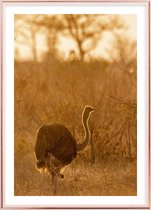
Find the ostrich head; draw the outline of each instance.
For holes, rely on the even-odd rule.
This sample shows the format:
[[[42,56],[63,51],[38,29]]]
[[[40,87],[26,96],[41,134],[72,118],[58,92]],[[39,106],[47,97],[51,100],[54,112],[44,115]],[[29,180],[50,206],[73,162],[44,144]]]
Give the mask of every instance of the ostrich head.
[[[95,111],[95,109],[94,108],[88,105],[86,105],[84,109],[83,114],[84,116],[82,117],[87,118],[91,115],[89,114]]]

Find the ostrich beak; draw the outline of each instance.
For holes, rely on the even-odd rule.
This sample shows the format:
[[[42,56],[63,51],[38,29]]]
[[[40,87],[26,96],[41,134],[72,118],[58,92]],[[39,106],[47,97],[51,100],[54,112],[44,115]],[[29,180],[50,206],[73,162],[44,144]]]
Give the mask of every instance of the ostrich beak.
[[[96,109],[92,108],[92,112],[96,111],[94,110]]]

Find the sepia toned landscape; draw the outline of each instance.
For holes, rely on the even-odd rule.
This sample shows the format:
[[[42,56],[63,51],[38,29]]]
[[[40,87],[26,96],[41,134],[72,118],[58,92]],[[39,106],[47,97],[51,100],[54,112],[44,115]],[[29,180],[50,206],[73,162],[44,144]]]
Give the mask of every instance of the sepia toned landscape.
[[[64,171],[58,174],[63,177],[57,179],[57,191],[54,195],[63,196],[132,196],[137,195],[137,60],[136,19],[135,15],[106,15],[102,14],[98,15],[78,14],[60,15],[39,14],[35,15],[14,15],[14,76],[15,80],[14,95],[15,101],[14,105],[15,109],[15,115],[14,158],[15,162],[14,169],[14,194],[17,196],[53,196],[54,192],[52,178],[49,173],[41,173],[37,170],[36,166],[35,143],[36,145],[37,132],[41,126],[45,124],[60,123],[66,126],[78,144],[81,143],[85,135],[82,120],[82,115],[84,108],[88,105],[94,109],[90,117],[88,122],[90,133],[90,144],[73,159],[70,164],[67,164]]]

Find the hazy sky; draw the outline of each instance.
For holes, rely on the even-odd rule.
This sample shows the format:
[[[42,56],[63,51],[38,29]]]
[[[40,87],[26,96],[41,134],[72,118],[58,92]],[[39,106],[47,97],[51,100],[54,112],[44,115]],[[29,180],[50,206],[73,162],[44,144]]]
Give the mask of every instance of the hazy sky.
[[[136,40],[137,34],[137,19],[136,15],[123,15],[123,17],[125,21],[128,26],[128,33],[132,38]]]
[[[137,38],[137,19],[136,15],[131,15],[127,14],[129,15],[121,15],[121,17],[125,22],[128,27],[126,31],[125,30],[125,35],[129,36],[130,38],[131,39],[136,40]],[[108,56],[107,49],[110,50],[112,46],[110,36],[107,34],[106,33],[103,37],[102,41],[98,46],[92,53],[100,57],[104,57],[104,58],[108,59]],[[58,45],[60,56],[66,59],[69,57],[69,53],[73,48],[75,51],[76,47],[76,46],[74,42],[68,38],[64,38],[62,39],[61,39]],[[22,59],[31,59],[32,55],[31,54],[30,47],[27,45],[15,45],[18,46],[19,52],[19,57]],[[47,47],[45,46],[44,39],[43,40],[42,36],[37,36],[37,48],[39,57],[41,57],[41,55],[42,53],[47,51]]]

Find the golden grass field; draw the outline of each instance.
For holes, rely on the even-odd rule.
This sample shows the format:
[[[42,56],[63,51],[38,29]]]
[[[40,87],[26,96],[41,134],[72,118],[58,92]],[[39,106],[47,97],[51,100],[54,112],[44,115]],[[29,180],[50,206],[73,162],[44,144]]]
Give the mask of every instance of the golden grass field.
[[[15,148],[14,152],[15,162],[15,190],[14,188],[15,195],[22,196],[51,196],[52,192],[51,177],[47,174],[40,174],[35,167],[36,160],[34,152],[34,147],[38,128],[43,124],[56,122],[60,122],[66,125],[78,141],[82,140],[84,133],[81,121],[81,115],[85,105],[93,106],[96,110],[90,120],[90,128],[94,145],[94,156],[92,157],[90,148],[80,153],[72,163],[66,167],[63,180],[59,180],[58,187],[58,195],[99,196],[116,196],[114,195],[132,196],[137,195],[137,139],[136,130],[137,124],[136,115],[137,111],[136,86],[136,66],[131,66],[131,69],[121,70],[118,62],[93,61],[86,63],[78,61],[71,62],[59,61],[53,58],[40,63],[32,62],[23,62],[15,61]]]

